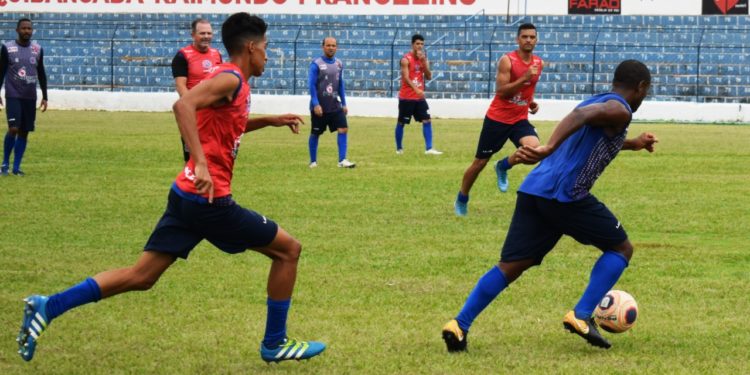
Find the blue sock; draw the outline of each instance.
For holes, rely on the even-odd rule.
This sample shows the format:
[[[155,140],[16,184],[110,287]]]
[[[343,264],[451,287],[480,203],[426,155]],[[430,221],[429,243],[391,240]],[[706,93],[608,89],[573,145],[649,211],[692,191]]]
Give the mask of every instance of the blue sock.
[[[267,315],[266,328],[263,343],[265,347],[272,349],[278,346],[286,336],[286,323],[289,307],[290,309],[291,299],[280,301],[275,301],[268,298],[267,301]]]
[[[506,288],[508,284],[504,275],[498,266],[493,266],[486,274],[481,277],[467,299],[462,309],[456,318],[459,326],[464,332],[468,332],[471,325],[478,315],[498,296],[500,292]]]
[[[13,171],[16,172],[20,170],[20,166],[22,161],[25,150],[26,150],[27,140],[26,138],[17,137],[14,148],[14,154]]]
[[[589,283],[583,295],[574,309],[576,318],[581,319],[586,319],[590,318],[596,306],[606,294],[616,283],[626,267],[628,266],[628,262],[624,255],[614,251],[606,251],[596,262],[591,272]]]
[[[308,142],[310,158],[311,163],[316,162],[317,158],[317,151],[318,147],[319,135],[315,134],[311,134],[309,138],[309,142]]]
[[[433,145],[432,140],[432,130],[431,121],[426,121],[428,122],[424,122],[422,127],[423,135],[425,140],[425,144],[426,150],[428,150],[432,149]]]
[[[101,291],[99,286],[93,278],[87,278],[86,280],[64,291],[49,297],[46,307],[47,316],[50,321],[69,310],[84,304],[92,302],[98,302],[101,298]]]
[[[509,164],[508,157],[502,159],[499,164],[499,169],[504,170],[508,170],[512,168],[513,167]]]
[[[16,137],[9,132],[7,132],[5,137],[4,140],[4,150],[2,166],[8,166],[9,164],[9,158],[14,146],[16,141]]]
[[[468,203],[469,199],[469,196],[467,195],[465,195],[459,191],[458,195],[457,196],[457,200],[462,203]]]
[[[346,159],[347,149],[347,133],[338,133],[337,137],[337,141],[339,158],[339,162],[340,162],[345,159]]]
[[[402,146],[402,142],[404,134],[404,125],[400,123],[397,123],[395,130],[395,137],[397,150],[401,150],[403,148]]]

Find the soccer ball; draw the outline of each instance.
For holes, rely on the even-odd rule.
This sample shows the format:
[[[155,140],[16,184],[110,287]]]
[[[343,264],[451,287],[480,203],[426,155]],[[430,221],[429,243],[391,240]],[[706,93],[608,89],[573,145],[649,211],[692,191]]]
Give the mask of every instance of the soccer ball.
[[[634,325],[638,316],[638,307],[634,298],[626,292],[619,290],[610,290],[600,302],[597,306],[594,312],[594,317],[597,324],[603,329],[612,333],[621,333],[626,331]]]

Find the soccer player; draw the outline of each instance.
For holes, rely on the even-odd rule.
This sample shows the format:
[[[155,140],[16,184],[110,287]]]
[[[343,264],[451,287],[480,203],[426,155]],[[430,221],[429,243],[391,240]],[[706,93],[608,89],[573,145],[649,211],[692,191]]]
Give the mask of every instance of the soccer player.
[[[314,59],[310,65],[308,83],[311,98],[310,103],[311,119],[312,125],[309,140],[310,168],[317,168],[317,152],[319,137],[327,128],[332,132],[337,130],[338,160],[338,167],[345,168],[354,168],[356,164],[346,159],[348,126],[346,116],[348,112],[346,104],[342,62],[335,55],[337,51],[337,40],[332,37],[325,37],[322,43],[323,55]]]
[[[480,173],[485,167],[492,156],[502,148],[509,138],[517,148],[523,145],[535,147],[540,144],[534,128],[528,121],[528,113],[536,114],[540,106],[533,100],[535,87],[542,72],[543,62],[541,58],[533,54],[537,41],[537,33],[534,24],[526,23],[519,26],[517,36],[518,49],[501,57],[498,63],[496,79],[496,94],[486,114],[480,135],[474,160],[464,173],[460,190],[454,204],[454,209],[457,216],[466,216],[468,211],[469,192]],[[506,192],[508,188],[507,170],[519,162],[510,156],[499,161],[495,166],[500,192]]]
[[[27,18],[21,18],[16,24],[17,39],[3,44],[0,48],[0,88],[5,83],[6,110],[8,129],[4,139],[4,149],[2,165],[0,167],[0,175],[5,176],[9,174],[11,153],[15,150],[12,170],[12,174],[18,176],[25,176],[24,172],[20,168],[27,145],[29,132],[35,131],[36,105],[37,96],[36,85],[38,80],[42,93],[42,99],[39,107],[43,113],[47,108],[47,78],[43,62],[43,48],[37,43],[32,41],[33,29],[32,21]],[[0,106],[3,104],[0,98]]]
[[[399,111],[397,123],[395,130],[396,148],[397,155],[403,153],[402,143],[405,125],[410,123],[412,117],[418,122],[422,122],[422,129],[425,142],[425,154],[432,155],[439,155],[443,153],[433,148],[432,139],[432,128],[428,105],[425,98],[425,79],[430,80],[432,75],[424,48],[424,37],[419,34],[413,34],[411,41],[412,50],[404,55],[400,62],[402,83],[399,95]]]
[[[212,26],[208,20],[202,18],[198,18],[191,22],[191,36],[194,42],[182,48],[177,52],[172,61],[172,73],[175,80],[175,86],[179,96],[181,97],[189,90],[195,86],[211,73],[212,73],[216,66],[222,63],[222,58],[218,49],[211,47],[213,36]],[[183,151],[183,156],[186,163],[189,160],[190,154],[183,138],[181,140]]]
[[[150,289],[177,258],[187,258],[192,249],[204,238],[223,251],[231,254],[244,252],[248,247],[272,259],[267,286],[267,317],[265,335],[260,347],[260,357],[267,362],[310,358],[323,352],[325,344],[293,340],[286,337],[286,320],[296,276],[301,247],[298,241],[273,221],[253,211],[240,207],[232,198],[230,185],[234,163],[243,133],[269,126],[280,127],[289,126],[294,133],[299,133],[300,117],[292,114],[248,119],[250,96],[249,77],[262,75],[267,59],[266,24],[261,18],[244,13],[230,15],[222,26],[222,40],[230,56],[230,62],[221,65],[201,83],[183,95],[172,107],[182,135],[190,149],[191,157],[170,188],[167,208],[151,235],[140,257],[133,266],[103,272],[51,297],[32,295],[25,299],[24,318],[18,338],[19,352],[24,360],[32,360],[39,337],[58,316],[75,307],[126,292]]]
[[[564,234],[572,237],[579,242],[600,248],[602,254],[593,267],[588,285],[578,303],[563,319],[564,328],[584,338],[589,344],[602,348],[608,348],[612,345],[600,334],[592,316],[595,306],[616,283],[632,257],[633,247],[622,225],[609,209],[591,194],[590,190],[598,177],[621,150],[646,150],[653,152],[657,138],[647,131],[632,139],[625,139],[634,112],[638,109],[649,90],[651,78],[648,68],[640,61],[626,60],[619,64],[614,73],[612,92],[596,95],[583,101],[556,126],[546,145],[534,147],[522,146],[514,153],[522,163],[531,164],[542,161],[526,178],[519,188],[515,211],[501,253],[500,261],[481,277],[457,316],[443,327],[442,335],[449,352],[466,350],[468,333],[475,318],[511,283],[530,267],[541,264],[542,260]]]

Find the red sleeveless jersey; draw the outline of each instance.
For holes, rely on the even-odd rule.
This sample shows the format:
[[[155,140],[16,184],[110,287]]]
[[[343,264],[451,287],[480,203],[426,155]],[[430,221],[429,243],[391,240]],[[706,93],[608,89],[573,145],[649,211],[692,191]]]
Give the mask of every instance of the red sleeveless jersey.
[[[210,79],[219,74],[235,74],[240,80],[232,102],[216,107],[210,107],[202,109],[197,112],[197,121],[198,133],[202,148],[207,160],[208,167],[214,186],[214,196],[218,198],[231,194],[231,181],[233,174],[233,166],[240,145],[241,137],[245,132],[250,106],[250,88],[246,78],[242,74],[240,69],[235,64],[225,63],[217,66],[215,72],[205,78]],[[191,158],[177,177],[175,183],[180,190],[188,193],[197,194],[194,184],[194,162]],[[203,194],[207,199],[209,194]]]
[[[408,79],[418,88],[424,91],[425,90],[424,75],[420,61],[414,56],[412,52],[408,52],[403,56],[409,61],[409,75]],[[405,77],[402,77],[402,84],[399,93],[399,99],[414,100],[420,100],[424,99],[424,95],[421,96],[416,94],[414,90],[404,81]]]
[[[207,77],[211,73],[212,73],[216,66],[222,64],[222,59],[218,50],[214,48],[210,48],[207,52],[203,53],[198,50],[197,51],[192,44],[180,49],[180,51],[188,64],[188,73],[186,85],[187,89],[190,89]]]
[[[513,124],[521,120],[528,119],[529,106],[533,98],[535,87],[542,72],[543,62],[540,57],[533,55],[531,61],[527,64],[522,60],[517,51],[506,54],[510,59],[511,63],[510,82],[515,81],[521,77],[528,71],[530,67],[536,65],[538,68],[538,74],[531,77],[531,80],[524,83],[520,91],[510,98],[503,98],[497,92],[490,106],[486,114],[487,117],[495,121],[507,124]]]

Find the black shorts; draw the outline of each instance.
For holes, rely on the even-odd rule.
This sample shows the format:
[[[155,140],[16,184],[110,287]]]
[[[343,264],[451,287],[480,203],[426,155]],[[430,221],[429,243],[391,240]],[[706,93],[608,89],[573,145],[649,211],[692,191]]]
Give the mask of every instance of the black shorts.
[[[214,200],[214,204],[202,204],[182,197],[172,188],[169,193],[167,206],[165,211],[144,247],[145,251],[154,251],[173,255],[185,259],[198,243],[205,239],[224,252],[232,254],[243,252],[247,249],[252,248],[264,247],[271,243],[277,234],[278,226],[275,222],[253,211],[243,208],[234,202],[230,196]]]
[[[325,113],[320,117],[316,115],[311,110],[311,133],[319,135],[324,133],[327,127],[331,133],[341,128],[348,128],[346,116],[342,109],[335,112]]]
[[[475,157],[478,159],[490,159],[492,155],[500,151],[509,138],[517,148],[521,146],[520,141],[523,137],[530,136],[534,136],[538,138],[538,136],[533,125],[530,124],[528,120],[521,120],[511,125],[495,121],[487,117],[485,117],[479,140]]]
[[[431,119],[429,112],[429,107],[426,100],[407,100],[399,99],[399,107],[398,122],[405,125],[410,123],[412,116],[417,122],[428,121]]]
[[[628,237],[622,225],[610,210],[592,195],[578,201],[565,203],[518,192],[516,206],[507,236],[501,251],[501,262],[508,262],[529,259],[534,259],[536,265],[540,264],[548,252],[552,250],[563,234],[571,236],[580,243],[594,246],[603,251],[613,250],[613,247],[626,241]]]
[[[36,100],[34,99],[6,98],[6,113],[8,125],[9,128],[16,128],[22,131],[31,132],[35,130]]]

